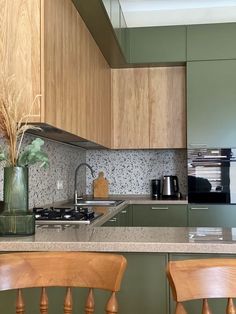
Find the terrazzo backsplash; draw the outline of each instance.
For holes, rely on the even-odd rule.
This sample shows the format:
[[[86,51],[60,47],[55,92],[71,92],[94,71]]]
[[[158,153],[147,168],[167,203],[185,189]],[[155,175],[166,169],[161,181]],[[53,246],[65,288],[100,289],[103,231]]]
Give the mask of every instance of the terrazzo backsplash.
[[[68,145],[48,140],[44,140],[45,142],[43,149],[49,155],[49,167],[46,169],[40,168],[38,164],[29,167],[29,207],[38,206],[73,198],[74,188],[74,177],[75,169],[81,162],[85,162],[86,158],[86,150]],[[78,192],[81,194],[85,194],[86,178],[86,172],[85,168],[80,168],[78,175]],[[4,198],[3,197],[3,162],[0,168],[0,199]],[[23,147],[31,142],[34,137],[31,135],[26,135]],[[63,180],[63,187],[61,190],[57,190],[57,180]],[[0,138],[0,145],[4,144],[3,143]]]
[[[158,179],[165,175],[177,175],[179,179],[180,192],[186,195],[187,189],[187,161],[186,150],[118,150],[114,151],[104,150],[88,150],[86,153],[86,162],[91,165],[97,175],[99,171],[103,171],[109,182],[109,194],[150,194],[150,179]],[[92,194],[92,179],[90,172],[87,171],[86,194]]]
[[[150,179],[160,178],[164,175],[177,175],[179,179],[180,191],[185,195],[187,191],[187,173],[186,150],[88,150],[44,139],[45,143],[42,149],[48,153],[50,166],[47,169],[41,168],[37,164],[29,167],[29,207],[40,206],[73,198],[74,192],[74,175],[76,167],[82,162],[86,162],[91,165],[97,175],[102,170],[109,182],[109,194],[150,194]],[[90,172],[84,166],[79,170],[78,177],[78,193],[92,195],[92,183],[93,179]],[[4,163],[0,168],[0,199],[3,199],[3,169]],[[23,147],[28,144],[33,140],[34,136],[26,134]],[[63,188],[59,190],[57,188],[57,181],[63,181]],[[3,142],[0,138],[0,146]]]

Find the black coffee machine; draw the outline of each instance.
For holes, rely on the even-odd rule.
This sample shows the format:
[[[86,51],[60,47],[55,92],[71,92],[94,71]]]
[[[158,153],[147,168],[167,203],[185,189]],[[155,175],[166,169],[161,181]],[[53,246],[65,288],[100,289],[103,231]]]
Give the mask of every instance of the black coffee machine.
[[[157,200],[160,199],[161,195],[161,180],[159,179],[154,179],[152,180],[151,181],[151,196],[153,200]]]
[[[178,199],[180,195],[179,190],[179,185],[177,176],[173,176],[165,175],[167,176],[163,176],[162,197],[164,199]]]

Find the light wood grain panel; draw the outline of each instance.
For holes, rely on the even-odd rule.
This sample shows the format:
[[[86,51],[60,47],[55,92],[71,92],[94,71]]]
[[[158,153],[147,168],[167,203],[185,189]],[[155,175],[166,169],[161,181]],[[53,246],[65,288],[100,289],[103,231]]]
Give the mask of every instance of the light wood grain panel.
[[[85,114],[80,114],[85,112],[85,107],[82,107],[79,101],[79,76],[80,64],[79,55],[80,43],[79,38],[80,34],[80,30],[78,22],[78,14],[71,0],[51,0],[45,2],[45,31],[45,92],[46,96],[45,122],[71,133],[86,137],[85,128]],[[81,125],[84,126],[81,131]]]
[[[150,148],[186,148],[186,118],[185,73],[185,67],[162,67],[160,68],[149,68],[149,94],[150,116]]]
[[[45,121],[50,124],[87,139],[106,146],[110,147],[111,119],[111,112],[110,91],[111,87],[110,74],[110,69],[83,21],[74,6],[71,0],[51,0],[45,2],[45,82],[46,104]]]
[[[61,128],[64,121],[62,121],[62,115],[64,103],[63,96],[63,25],[64,21],[63,20],[64,0],[52,0],[48,1],[44,1],[44,64],[45,86],[45,122],[54,126]],[[64,123],[64,127],[67,131],[67,127]]]
[[[112,69],[112,102],[113,124],[113,148],[149,148],[149,107],[148,74],[148,68],[137,68],[135,69]]]
[[[110,81],[111,74],[111,70],[97,46],[80,16],[78,19],[79,20],[80,38],[80,57],[79,55],[80,65],[79,80],[83,85],[79,86],[80,100],[81,106],[86,108],[86,135],[88,139],[106,146],[110,147],[111,121],[111,79]]]
[[[40,100],[32,106],[33,101],[36,95],[41,93],[40,82],[40,0],[16,0],[12,1],[6,0],[0,0],[0,75],[4,77],[15,76],[15,82],[16,90],[23,90],[20,104],[22,113],[30,113],[34,115],[30,120],[31,121],[40,122]]]

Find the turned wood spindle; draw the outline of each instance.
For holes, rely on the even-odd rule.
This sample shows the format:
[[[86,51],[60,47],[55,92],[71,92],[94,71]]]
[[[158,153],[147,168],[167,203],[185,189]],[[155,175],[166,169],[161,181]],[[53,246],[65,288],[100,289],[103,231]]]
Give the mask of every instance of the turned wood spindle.
[[[187,313],[182,303],[177,303],[176,306],[176,310],[175,314],[187,314]]]
[[[45,287],[42,287],[40,301],[40,313],[43,314],[47,314],[48,312],[48,299]]]
[[[235,306],[234,305],[233,300],[232,298],[228,298],[227,307],[227,309],[226,313],[229,314],[236,314]]]
[[[71,314],[72,312],[72,294],[71,289],[69,286],[66,291],[66,295],[64,303],[64,314]]]
[[[203,299],[202,314],[212,314],[211,309],[210,311],[209,305],[207,299]]]
[[[107,314],[111,314],[118,313],[118,304],[115,292],[112,292],[111,297],[110,297],[106,306],[106,312]]]
[[[93,289],[90,288],[89,291],[88,296],[86,301],[85,312],[87,314],[92,314],[94,313],[95,305],[94,300]]]
[[[16,314],[24,314],[25,310],[24,300],[23,299],[22,290],[20,289],[18,289],[17,292],[16,310]]]

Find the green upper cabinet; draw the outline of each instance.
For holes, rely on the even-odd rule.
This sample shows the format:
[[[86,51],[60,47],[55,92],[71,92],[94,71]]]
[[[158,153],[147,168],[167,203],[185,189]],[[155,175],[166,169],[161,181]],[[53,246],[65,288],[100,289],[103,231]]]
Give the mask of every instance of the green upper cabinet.
[[[187,26],[187,61],[202,60],[232,59],[236,59],[236,23],[227,23],[223,24],[217,24],[197,25],[193,25]]]
[[[130,55],[130,63],[153,63],[186,62],[186,26],[167,26],[165,27],[149,27],[133,28],[129,28]]]
[[[192,148],[201,146],[214,148],[221,147],[236,147],[236,128],[235,124],[236,110],[236,60],[220,60],[216,61],[196,61],[187,63],[187,139],[188,147]]]

